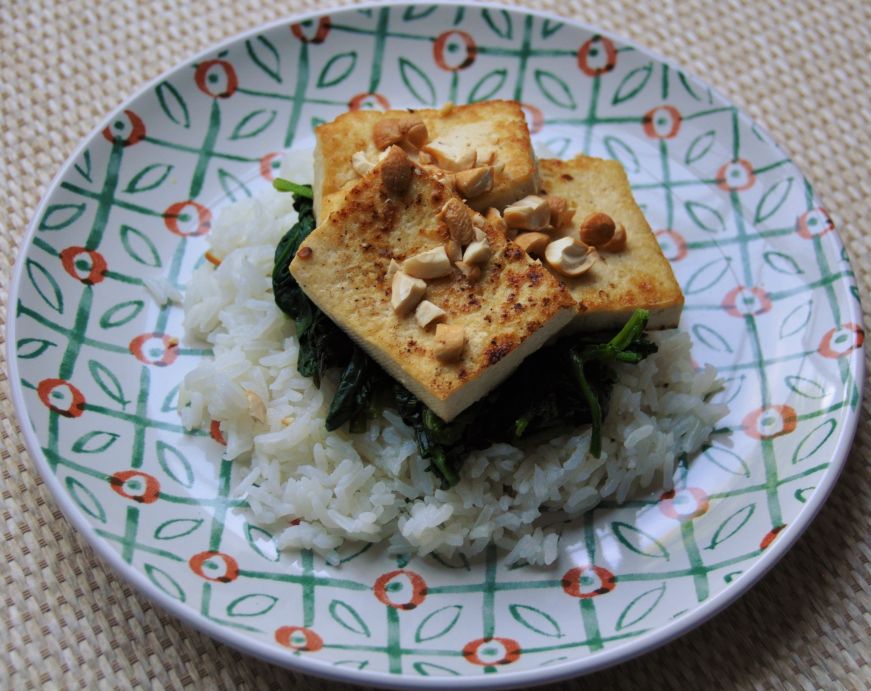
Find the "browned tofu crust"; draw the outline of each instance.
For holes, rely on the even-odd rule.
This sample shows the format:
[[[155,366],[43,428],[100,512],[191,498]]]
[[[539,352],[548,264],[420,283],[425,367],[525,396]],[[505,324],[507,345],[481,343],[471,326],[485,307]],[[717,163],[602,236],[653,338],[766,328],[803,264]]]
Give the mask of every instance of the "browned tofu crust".
[[[499,208],[536,191],[539,183],[534,155],[524,114],[517,101],[496,100],[456,106],[446,110],[424,109],[414,111],[426,124],[430,142],[441,139],[463,146],[470,146],[478,151],[478,165],[490,162],[496,166],[492,191],[469,200],[471,208],[484,212],[490,206]],[[317,144],[315,152],[315,211],[320,222],[340,205],[343,192],[359,178],[351,166],[353,153],[362,152],[374,162],[380,153],[373,141],[373,129],[380,119],[405,115],[408,111],[351,111],[338,116],[334,121],[319,126],[316,131]]]
[[[625,250],[618,252],[600,251],[601,260],[581,277],[562,279],[577,302],[578,315],[571,328],[587,331],[621,327],[636,308],[645,308],[651,311],[650,328],[672,328],[678,325],[684,298],[673,272],[645,218],[634,199],[628,179],[622,166],[615,161],[580,156],[571,160],[541,159],[539,165],[542,188],[545,193],[561,196],[576,203],[577,207],[571,233],[577,240],[579,223],[592,212],[603,212],[625,227],[627,238]]]
[[[425,298],[447,312],[447,323],[463,326],[467,345],[459,362],[443,364],[434,357],[435,329],[422,329],[412,316],[398,317],[391,308],[391,282],[387,275],[391,259],[399,261],[446,243],[450,236],[447,226],[436,216],[453,191],[415,164],[410,190],[400,199],[386,192],[382,183],[382,162],[349,189],[341,205],[308,237],[289,269],[309,297],[380,364],[447,421],[492,388],[573,317],[575,302],[563,286],[537,261],[532,259],[489,223],[483,227],[493,252],[479,280],[471,283],[456,267],[450,275],[428,281]]]

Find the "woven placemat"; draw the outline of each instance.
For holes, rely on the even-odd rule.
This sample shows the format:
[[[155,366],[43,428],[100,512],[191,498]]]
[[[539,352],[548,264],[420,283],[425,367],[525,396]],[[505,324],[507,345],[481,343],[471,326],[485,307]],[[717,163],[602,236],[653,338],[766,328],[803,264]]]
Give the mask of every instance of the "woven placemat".
[[[866,0],[737,2],[692,0],[664,3],[653,0],[568,0],[561,2],[523,2],[627,36],[680,63],[728,96],[772,133],[812,181],[847,244],[865,301],[866,319],[871,302],[871,142],[867,121],[871,106],[871,5]],[[3,625],[0,629],[0,688],[271,688],[330,689],[342,686],[285,671],[231,650],[155,608],[102,563],[61,514],[42,483],[22,443],[3,365],[0,369],[0,437],[2,516]],[[178,6],[169,0],[77,2],[9,0],[0,3],[0,302],[5,303],[15,253],[41,195],[63,161],[103,116],[146,81],[216,41],[282,15],[318,7],[320,3],[211,0]],[[683,638],[651,654],[606,671],[552,688],[676,688],[871,689],[871,386],[867,386],[858,435],[847,468],[824,509],[798,544],[761,583],[724,613]]]

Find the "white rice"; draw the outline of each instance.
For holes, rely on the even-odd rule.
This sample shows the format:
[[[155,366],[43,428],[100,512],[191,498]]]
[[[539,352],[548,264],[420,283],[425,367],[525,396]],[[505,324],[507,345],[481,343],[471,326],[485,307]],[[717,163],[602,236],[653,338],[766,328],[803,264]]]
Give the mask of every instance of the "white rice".
[[[200,365],[186,377],[178,400],[181,417],[188,428],[206,427],[217,419],[227,444],[225,455],[240,464],[233,495],[248,501],[253,521],[276,531],[280,548],[309,548],[336,563],[336,549],[346,540],[389,541],[391,552],[426,554],[435,552],[448,559],[458,551],[470,557],[492,543],[508,552],[507,560],[549,565],[557,558],[559,525],[546,514],[581,515],[606,498],[621,502],[637,490],[650,487],[670,489],[677,458],[699,450],[726,408],[705,401],[720,385],[711,366],[696,372],[690,362],[690,338],[679,330],[654,335],[660,351],[637,366],[621,365],[604,427],[601,457],[589,456],[590,430],[586,428],[518,448],[503,443],[471,454],[462,469],[460,483],[445,491],[417,452],[412,431],[389,409],[361,435],[325,431],[324,418],[335,384],[328,378],[319,390],[296,370],[298,348],[291,321],[275,306],[270,286],[274,247],[295,220],[291,195],[270,191],[227,208],[217,220],[210,235],[211,253],[223,259],[217,268],[205,262],[194,273],[183,299],[187,337],[204,339],[213,345],[214,358]],[[303,182],[310,179],[311,159],[297,157],[284,163],[282,175]],[[261,403],[265,404],[265,421],[256,421]]]

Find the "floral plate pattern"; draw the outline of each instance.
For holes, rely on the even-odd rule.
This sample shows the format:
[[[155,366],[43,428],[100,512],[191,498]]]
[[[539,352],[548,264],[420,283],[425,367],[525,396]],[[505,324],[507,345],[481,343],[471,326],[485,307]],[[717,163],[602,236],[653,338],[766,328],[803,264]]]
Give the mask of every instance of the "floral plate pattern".
[[[708,618],[755,582],[805,528],[835,482],[854,434],[863,377],[861,311],[849,263],[831,220],[796,167],[767,135],[710,88],[642,49],[561,18],[484,5],[373,5],[276,22],[225,43],[164,75],[121,106],[73,155],[42,201],[15,269],[9,319],[10,379],[30,451],[62,509],[105,558],[164,608],[232,645],[274,662],[324,676],[385,685],[522,685],[585,672],[649,650]],[[209,352],[184,343],[179,307],[158,306],[143,287],[146,279],[166,279],[179,288],[203,257],[206,234],[219,205],[254,193],[274,178],[282,150],[313,146],[313,127],[349,109],[430,106],[506,97],[522,101],[534,140],[565,158],[580,152],[620,160],[688,298],[682,325],[693,337],[695,361],[718,366],[731,412],[708,449],[678,469],[675,490],[602,506],[564,528],[560,558],[552,568],[508,567],[493,549],[482,559],[392,558],[379,548],[348,547],[338,568],[309,553],[279,553],[270,533],[249,522],[243,502],[230,496],[235,464],[223,458],[220,429],[185,432],[175,411],[179,382]]]

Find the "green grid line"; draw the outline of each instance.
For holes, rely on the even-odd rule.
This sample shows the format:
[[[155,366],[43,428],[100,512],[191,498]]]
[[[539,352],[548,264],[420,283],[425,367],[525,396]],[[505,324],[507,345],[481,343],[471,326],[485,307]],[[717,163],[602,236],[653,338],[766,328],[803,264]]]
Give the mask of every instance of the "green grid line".
[[[293,106],[284,140],[285,148],[289,148],[293,143],[304,103],[302,99],[308,87],[309,79],[309,49],[307,43],[301,41],[298,61],[299,67],[293,99]]]

